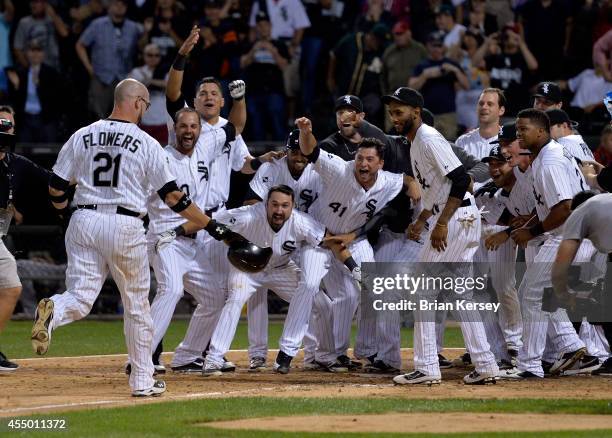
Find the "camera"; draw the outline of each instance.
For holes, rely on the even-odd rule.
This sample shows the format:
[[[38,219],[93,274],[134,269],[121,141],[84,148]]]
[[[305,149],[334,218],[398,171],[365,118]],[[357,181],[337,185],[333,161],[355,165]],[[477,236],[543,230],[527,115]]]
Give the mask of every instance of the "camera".
[[[0,152],[12,152],[14,149],[16,141],[16,136],[8,132],[14,127],[11,121],[7,119],[0,119]]]

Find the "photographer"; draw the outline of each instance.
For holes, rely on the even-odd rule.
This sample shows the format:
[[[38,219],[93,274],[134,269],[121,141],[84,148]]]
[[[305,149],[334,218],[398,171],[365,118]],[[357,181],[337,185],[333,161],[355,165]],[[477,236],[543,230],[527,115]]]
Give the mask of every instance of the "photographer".
[[[552,268],[552,283],[556,299],[563,305],[570,309],[576,307],[576,297],[569,292],[570,267],[584,238],[590,240],[598,251],[605,254],[612,254],[612,225],[609,220],[609,215],[612,208],[612,194],[597,194],[592,191],[583,191],[574,196],[571,207],[572,212],[564,224],[563,233],[563,239],[559,247],[555,261]],[[612,323],[608,322],[594,323],[601,326],[609,344],[612,345]],[[596,374],[612,374],[612,359],[607,359]],[[605,284],[607,288],[610,283],[611,272],[606,272],[606,279]]]
[[[12,152],[15,143],[14,110],[8,106],[0,106],[0,237],[6,235],[10,224],[13,219],[17,225],[23,221],[22,212],[29,210],[27,203],[32,196],[31,188],[35,185],[45,188],[50,176],[49,172],[35,164],[26,158]],[[16,262],[13,256],[8,250],[1,239],[0,241],[0,334],[10,318],[22,290],[21,283],[17,274]],[[13,371],[19,366],[8,360],[4,354],[0,351],[0,372],[8,372]]]

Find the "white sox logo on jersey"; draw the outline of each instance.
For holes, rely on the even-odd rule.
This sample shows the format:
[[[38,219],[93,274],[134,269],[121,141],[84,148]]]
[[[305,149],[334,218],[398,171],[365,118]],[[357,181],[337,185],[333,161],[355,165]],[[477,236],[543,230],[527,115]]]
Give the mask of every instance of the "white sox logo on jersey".
[[[415,160],[414,165],[416,173],[417,179],[419,183],[423,189],[430,188],[430,186],[427,182],[425,178],[423,178],[420,171],[418,167],[418,164]]]
[[[204,180],[208,181],[209,178],[208,169],[204,161],[198,161],[197,164],[198,169],[198,173],[202,173],[202,176],[200,177],[200,181]]]
[[[282,247],[282,248],[286,255],[287,254],[291,253],[297,249],[295,242],[296,241],[290,240],[283,242]]]
[[[231,144],[229,143],[225,143],[222,149],[222,154],[227,154],[228,158],[229,159],[231,151]]]
[[[299,197],[302,202],[301,204],[298,204],[298,210],[308,213],[309,209],[314,202],[319,198],[319,194],[315,192],[314,195],[312,189],[305,189],[300,192]],[[263,178],[267,180],[267,177]]]
[[[536,201],[538,205],[544,205],[543,201],[542,200],[542,195],[538,194],[535,189],[535,186],[533,189],[533,194]]]
[[[365,214],[368,219],[372,218],[376,209],[377,200],[375,199],[371,199],[366,203],[366,207],[368,211],[361,213]]]

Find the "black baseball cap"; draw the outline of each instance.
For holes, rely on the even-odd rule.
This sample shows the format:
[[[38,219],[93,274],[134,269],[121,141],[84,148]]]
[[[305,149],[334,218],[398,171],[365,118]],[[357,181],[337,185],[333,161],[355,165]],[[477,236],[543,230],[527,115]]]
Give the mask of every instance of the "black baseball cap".
[[[577,127],[578,123],[570,119],[566,112],[561,109],[550,109],[546,111],[546,113],[550,120],[550,125],[553,126],[558,124],[567,123],[571,127]]]
[[[222,8],[223,6],[223,1],[221,0],[205,0],[204,3],[204,7],[207,8]]]
[[[259,10],[255,18],[256,23],[258,23],[262,21],[270,21],[269,14],[268,16],[267,12]]]
[[[556,83],[552,82],[542,82],[538,84],[536,91],[533,96],[536,97],[542,97],[547,99],[553,102],[558,103],[562,101],[562,93],[560,87]]]
[[[424,99],[420,92],[411,88],[405,87],[398,87],[393,94],[384,96],[383,95],[382,100],[383,104],[388,105],[391,101],[395,101],[403,104],[417,108],[423,108],[424,104]]]
[[[287,138],[286,145],[287,146],[285,146],[287,150],[300,150],[299,140],[299,136],[300,132],[299,129],[295,129],[290,132]]]
[[[351,108],[355,110],[359,113],[363,112],[363,105],[361,100],[359,97],[352,95],[345,95],[338,98],[335,103],[334,112],[342,108],[347,108],[345,107]]]
[[[508,123],[501,126],[499,131],[497,140],[491,141],[490,144],[499,144],[501,140],[509,142],[515,141],[517,137],[516,134],[516,127],[514,122]]]
[[[497,146],[492,147],[490,151],[488,156],[484,157],[481,161],[485,163],[490,163],[488,162],[494,161],[507,162],[506,158],[502,155],[501,151],[501,147]]]

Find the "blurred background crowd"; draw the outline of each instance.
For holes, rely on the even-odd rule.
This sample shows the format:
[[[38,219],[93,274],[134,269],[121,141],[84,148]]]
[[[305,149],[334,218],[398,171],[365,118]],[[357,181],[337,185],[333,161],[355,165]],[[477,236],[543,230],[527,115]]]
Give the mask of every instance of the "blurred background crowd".
[[[177,51],[194,24],[201,28],[201,42],[192,53],[182,90],[189,100],[193,95],[195,81],[204,76],[216,76],[224,84],[241,77],[248,83],[249,121],[245,138],[251,141],[282,140],[296,115],[309,115],[319,127],[334,129],[329,109],[335,97],[350,93],[362,98],[368,119],[382,127],[385,117],[379,96],[406,84],[423,92],[426,106],[435,114],[437,127],[450,141],[477,124],[475,105],[481,90],[489,86],[505,89],[509,102],[506,117],[529,105],[534,85],[543,80],[557,82],[563,91],[564,109],[581,124],[583,134],[600,132],[607,114],[600,101],[612,87],[611,51],[612,47],[612,2],[608,0],[93,0],[0,0],[0,103],[10,103],[16,110],[20,142],[33,143],[62,142],[77,128],[109,114],[112,104],[112,91],[117,82],[129,75],[145,83],[150,89],[153,104],[143,121],[144,128],[163,143],[167,140],[164,88],[167,73]]]

